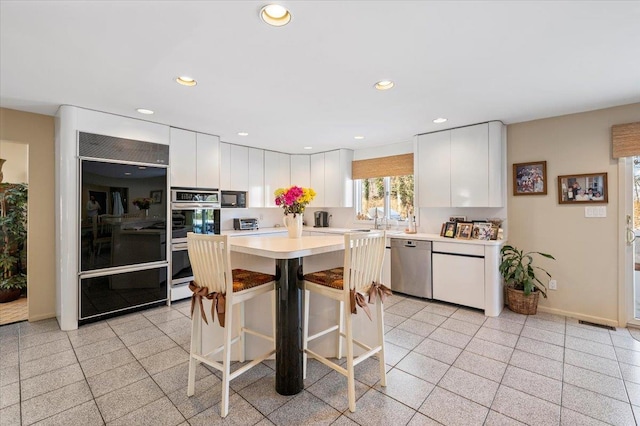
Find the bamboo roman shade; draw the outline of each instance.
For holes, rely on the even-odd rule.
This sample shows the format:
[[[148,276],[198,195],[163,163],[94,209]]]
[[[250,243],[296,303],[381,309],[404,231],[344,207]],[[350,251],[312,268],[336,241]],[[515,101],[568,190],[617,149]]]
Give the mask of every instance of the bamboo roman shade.
[[[636,156],[640,155],[640,122],[621,124],[612,126],[612,146],[613,158]]]
[[[362,160],[357,160],[352,162],[352,179],[364,179],[389,176],[395,176],[412,175],[414,172],[414,164],[413,153],[391,156]]]

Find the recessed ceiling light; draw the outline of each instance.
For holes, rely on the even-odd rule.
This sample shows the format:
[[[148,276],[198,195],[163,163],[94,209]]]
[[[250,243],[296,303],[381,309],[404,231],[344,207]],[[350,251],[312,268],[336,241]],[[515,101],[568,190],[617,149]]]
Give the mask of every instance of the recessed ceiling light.
[[[142,108],[138,108],[136,111],[139,113],[149,115],[154,114],[154,111],[147,109]]]
[[[144,170],[148,168],[145,166],[138,166],[139,171],[140,170]]]
[[[133,174],[130,172],[125,172],[124,175],[128,175],[126,176]]]
[[[177,83],[185,86],[189,86],[189,87],[197,85],[197,81],[194,79],[190,77],[186,76],[180,76],[175,79]]]
[[[292,17],[291,13],[284,7],[280,5],[276,4],[270,4],[263,7],[260,12],[260,16],[264,22],[270,25],[275,26],[283,26],[289,23]]]
[[[364,136],[358,135],[359,136],[354,136],[354,139],[359,140],[365,139],[364,138]]]
[[[447,121],[447,119],[445,118],[439,117],[441,118],[437,118],[432,121],[437,124],[443,123]]]
[[[247,132],[238,132],[237,134],[240,136],[247,136],[250,134]]]
[[[302,149],[309,150],[314,149],[310,146],[306,146]]]
[[[394,88],[394,82],[390,80],[382,80],[375,83],[374,87],[378,90],[387,90],[392,88],[393,86]]]

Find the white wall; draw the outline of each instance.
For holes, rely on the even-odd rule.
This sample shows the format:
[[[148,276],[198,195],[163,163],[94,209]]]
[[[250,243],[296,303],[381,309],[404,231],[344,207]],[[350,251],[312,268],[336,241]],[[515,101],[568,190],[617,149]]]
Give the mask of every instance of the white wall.
[[[8,183],[28,183],[28,164],[29,158],[28,154],[29,148],[28,144],[24,143],[4,141],[0,141],[0,158],[7,160],[2,167],[3,176],[4,174],[3,182]]]

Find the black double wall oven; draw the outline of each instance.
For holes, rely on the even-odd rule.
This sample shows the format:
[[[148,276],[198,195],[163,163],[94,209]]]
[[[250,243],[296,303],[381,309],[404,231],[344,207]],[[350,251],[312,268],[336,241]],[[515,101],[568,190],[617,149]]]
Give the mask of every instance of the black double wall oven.
[[[215,189],[206,190],[183,188],[173,188],[171,192],[171,276],[170,297],[172,301],[182,299],[191,296],[191,292],[188,288],[188,284],[193,280],[193,273],[187,251],[187,233],[191,232],[199,234],[220,234],[220,192]]]

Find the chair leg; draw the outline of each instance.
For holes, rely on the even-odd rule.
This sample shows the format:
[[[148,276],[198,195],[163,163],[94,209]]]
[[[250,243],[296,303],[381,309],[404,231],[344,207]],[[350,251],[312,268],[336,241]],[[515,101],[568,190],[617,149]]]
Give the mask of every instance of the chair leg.
[[[227,305],[225,310],[226,314],[225,316],[224,339],[223,361],[222,382],[222,396],[220,410],[221,417],[226,417],[228,413],[229,403],[229,381],[230,369],[231,347],[233,321],[233,313],[231,308],[232,306],[229,299],[227,299]]]
[[[201,349],[202,323],[199,304],[196,304],[192,320],[191,334],[190,353],[189,364],[188,381],[187,396],[193,396],[195,389],[195,374],[198,363],[195,358],[192,357],[193,354],[201,355]]]
[[[353,338],[352,323],[351,312],[347,312],[345,320],[346,344],[347,368],[348,390],[349,410],[354,413],[356,409],[355,396],[355,386],[354,367]]]
[[[339,361],[342,357],[343,350],[342,343],[342,335],[344,332],[344,302],[339,300],[339,306],[338,327],[336,347],[337,347],[337,354],[336,356]]]
[[[240,317],[239,321],[238,334],[240,338],[239,342],[240,346],[239,362],[245,362],[245,343],[246,345],[244,329],[245,325],[245,302],[242,302],[239,307],[240,309]]]
[[[304,300],[304,307],[303,330],[303,380],[306,379],[307,373],[307,365],[308,357],[307,353],[308,345],[308,335],[309,337],[308,329],[309,319],[310,291],[305,289]]]
[[[376,300],[377,319],[376,317],[377,327],[378,343],[381,347],[381,349],[378,353],[380,373],[381,386],[386,387],[386,376],[385,353],[384,326],[384,312],[383,305],[378,297]]]

